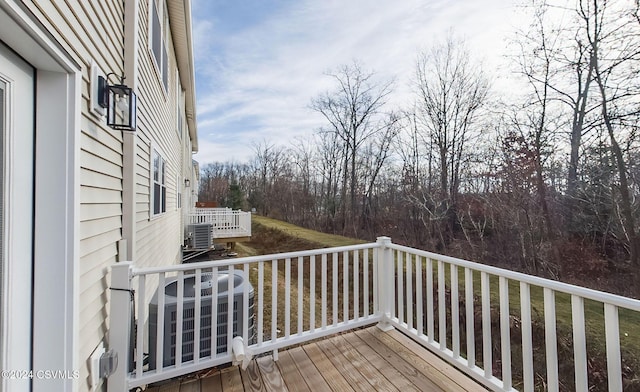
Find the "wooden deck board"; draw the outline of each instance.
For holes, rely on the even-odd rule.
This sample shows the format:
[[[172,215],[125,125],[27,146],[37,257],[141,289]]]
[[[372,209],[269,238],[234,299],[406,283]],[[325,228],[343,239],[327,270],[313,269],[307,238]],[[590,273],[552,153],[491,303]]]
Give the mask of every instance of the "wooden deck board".
[[[223,391],[221,372],[218,372],[213,375],[209,377],[203,378],[201,381],[201,392],[218,391]]]
[[[173,383],[165,385],[158,390],[161,392],[179,392],[181,385],[180,383]]]
[[[318,345],[329,359],[344,376],[352,387],[356,390],[360,391],[373,390],[374,386],[368,382],[367,378],[361,374],[353,363],[343,356],[340,348],[336,347],[331,338],[317,342]]]
[[[420,358],[404,348],[397,345],[393,339],[385,341],[378,336],[377,332],[373,333],[367,330],[358,331],[358,334],[366,343],[370,347],[375,351],[384,356],[390,364],[408,378],[421,390],[434,390],[450,392],[460,391],[460,388],[455,387],[457,384],[451,382],[448,378],[433,370],[429,364],[424,362]]]
[[[307,391],[311,392],[311,390],[307,384],[302,374],[296,366],[296,361],[291,354],[292,349],[279,353],[279,358],[277,362],[277,365],[289,390],[302,392]]]
[[[357,371],[361,373],[368,382],[373,386],[376,391],[399,391],[399,389],[376,368],[370,361],[371,359],[363,356],[341,335],[340,335],[330,339],[340,351],[343,356],[354,366]]]
[[[398,342],[405,350],[409,350],[413,352],[417,358],[421,359],[421,363],[427,363],[434,370],[431,374],[444,374],[450,381],[459,385],[466,391],[484,391],[488,390],[458,370],[453,366],[447,363],[435,354],[417,344],[410,338],[395,330],[391,331],[386,334],[378,329],[369,329],[368,331],[372,332],[381,338],[392,338]]]
[[[331,337],[280,352],[278,361],[274,362],[271,355],[255,358],[244,371],[235,365],[201,378],[187,378],[148,388],[148,392],[192,392],[217,391],[230,392],[253,391],[341,391],[398,391],[403,392],[422,391],[467,392],[486,391],[486,389],[431,352],[398,331],[382,332],[376,326]]]
[[[385,352],[378,352],[365,342],[367,336],[372,335],[365,335],[364,341],[360,335],[354,334],[345,335],[345,337],[363,357],[367,359],[376,369],[388,379],[401,391],[405,392],[414,391],[418,392],[428,390],[435,391],[439,389],[434,384],[424,377],[417,377],[417,370],[408,365],[400,369],[396,366],[394,366],[392,361],[397,359]]]
[[[232,367],[225,369],[220,372],[222,388],[222,392],[240,392],[244,391],[244,389],[241,375],[238,367]]]
[[[282,375],[271,356],[265,356],[256,359],[260,372],[265,389],[272,392],[281,391],[288,391],[288,390],[283,380]]]
[[[308,356],[306,351],[301,346],[288,350],[300,373],[309,387],[315,392],[330,392],[331,388],[318,369],[312,360]]]
[[[331,391],[354,391],[354,390],[349,383],[319,347],[315,342],[304,346],[304,350],[315,365],[324,379],[330,387]]]
[[[266,391],[261,378],[259,367],[257,361],[251,361],[248,366],[246,370],[241,370],[240,373],[242,377],[242,382],[244,387],[244,391]]]
[[[196,379],[180,384],[180,392],[200,392],[200,380]]]
[[[159,386],[155,386],[147,389],[146,392],[179,392],[181,383],[178,381],[174,381]]]

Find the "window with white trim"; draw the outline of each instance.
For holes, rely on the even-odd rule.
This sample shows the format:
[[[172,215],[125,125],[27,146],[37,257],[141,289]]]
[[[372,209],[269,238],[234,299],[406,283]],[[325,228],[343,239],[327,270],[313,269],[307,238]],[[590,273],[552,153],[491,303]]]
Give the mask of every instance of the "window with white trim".
[[[151,0],[149,44],[158,74],[162,81],[165,91],[168,91],[168,56],[166,42],[166,31],[167,29],[165,0]]]
[[[166,162],[158,152],[154,148],[153,152],[152,165],[152,178],[153,188],[151,193],[152,209],[152,216],[158,215],[166,212]]]

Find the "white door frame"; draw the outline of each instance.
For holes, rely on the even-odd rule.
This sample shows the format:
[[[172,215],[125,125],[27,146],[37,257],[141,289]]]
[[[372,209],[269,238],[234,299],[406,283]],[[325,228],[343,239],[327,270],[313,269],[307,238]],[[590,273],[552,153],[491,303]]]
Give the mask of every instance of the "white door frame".
[[[28,62],[36,68],[35,197],[33,276],[32,370],[55,370],[68,371],[72,375],[80,369],[79,348],[79,233],[79,144],[81,113],[81,68],[32,14],[17,0],[0,0],[0,39]],[[32,380],[32,391],[76,391],[79,386],[79,380],[73,376],[56,380],[47,380],[36,377]]]
[[[2,360],[3,370],[29,369],[31,364],[31,352],[27,348],[31,347],[31,341],[32,267],[33,221],[33,177],[34,169],[33,160],[35,106],[34,95],[35,78],[33,68],[3,44],[0,48],[1,57],[0,78],[3,82],[4,98],[3,107],[4,113],[3,118],[4,124],[2,150],[3,221],[2,246],[2,339]],[[27,388],[30,380],[14,376],[2,377],[3,391]]]

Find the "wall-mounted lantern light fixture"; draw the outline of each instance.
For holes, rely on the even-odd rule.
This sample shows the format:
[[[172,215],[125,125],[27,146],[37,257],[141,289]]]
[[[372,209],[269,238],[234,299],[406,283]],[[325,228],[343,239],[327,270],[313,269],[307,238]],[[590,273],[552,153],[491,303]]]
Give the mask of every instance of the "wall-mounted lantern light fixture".
[[[185,187],[186,188],[190,187],[190,180],[187,178],[186,177],[184,181]]]
[[[112,85],[108,85],[108,77],[114,73],[110,73],[106,77],[98,76],[98,89],[99,105],[107,110],[107,125],[114,129],[132,132],[136,130],[136,96],[132,89],[123,84],[125,77],[121,78],[120,84]]]

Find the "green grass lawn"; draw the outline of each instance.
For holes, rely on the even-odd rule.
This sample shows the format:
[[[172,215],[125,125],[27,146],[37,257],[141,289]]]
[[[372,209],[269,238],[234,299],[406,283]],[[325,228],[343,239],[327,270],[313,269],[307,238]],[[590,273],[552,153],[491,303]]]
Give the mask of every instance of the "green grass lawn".
[[[290,236],[303,239],[307,241],[317,243],[321,247],[332,247],[343,246],[366,243],[366,241],[346,237],[338,235],[328,234],[308,229],[278,220],[254,214],[252,217],[252,221],[257,224],[269,228],[278,230]]]

